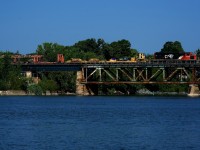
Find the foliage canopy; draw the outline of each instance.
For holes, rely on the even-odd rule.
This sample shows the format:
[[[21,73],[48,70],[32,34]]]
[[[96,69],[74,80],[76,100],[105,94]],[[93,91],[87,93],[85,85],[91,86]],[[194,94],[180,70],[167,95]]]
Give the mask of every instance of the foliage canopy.
[[[173,53],[184,52],[184,48],[183,50],[181,43],[178,41],[174,41],[176,42],[166,42],[161,50],[161,52],[166,53]]]

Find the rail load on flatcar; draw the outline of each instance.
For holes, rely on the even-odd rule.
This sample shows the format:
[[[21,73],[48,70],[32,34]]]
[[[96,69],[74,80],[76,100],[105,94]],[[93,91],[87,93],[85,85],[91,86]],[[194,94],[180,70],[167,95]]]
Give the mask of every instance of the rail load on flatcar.
[[[154,59],[171,59],[175,60],[173,59],[180,60],[195,60],[197,59],[196,54],[194,54],[191,52],[185,52],[173,53],[169,53],[157,52],[155,53],[154,54]]]

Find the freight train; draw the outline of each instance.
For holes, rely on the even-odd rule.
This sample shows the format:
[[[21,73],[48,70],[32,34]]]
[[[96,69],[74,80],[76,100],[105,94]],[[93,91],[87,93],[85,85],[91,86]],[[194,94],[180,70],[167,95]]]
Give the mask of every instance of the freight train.
[[[120,59],[115,61],[115,62],[118,61],[123,61],[121,60],[125,61],[138,62],[149,62],[158,61],[156,62],[160,61],[171,62],[175,60],[180,62],[181,61],[193,61],[193,62],[197,60],[197,58],[196,54],[195,54],[191,52],[183,52],[173,53],[175,52],[169,53],[159,52],[155,52],[154,55],[155,56],[151,59],[147,59],[145,55],[143,53],[139,53],[137,57],[132,57],[128,59]],[[114,61],[112,60],[111,60],[109,61]]]
[[[137,57],[129,57],[131,58],[126,57],[118,59],[113,58],[107,61],[103,60],[100,60],[96,58],[91,58],[90,60],[86,61],[79,58],[71,58],[71,60],[65,61],[64,58],[63,54],[58,54],[57,57],[57,61],[55,62],[48,62],[51,63],[91,63],[108,62],[112,63],[119,62],[152,62],[156,61],[157,62],[162,61],[168,62],[176,60],[177,61],[191,61],[195,62],[197,60],[197,56],[191,52],[187,52],[171,53],[155,52],[154,54],[154,58],[152,59],[146,59],[145,55],[143,53],[139,53]],[[31,63],[48,63],[43,61],[42,60],[43,55],[28,55],[24,56],[20,55],[14,55],[12,56],[13,60],[13,63],[20,62],[20,58],[21,60],[25,58],[31,59],[30,60],[26,62]]]
[[[57,57],[57,62],[62,63],[68,62],[69,63],[91,63],[108,62],[114,63],[117,62],[140,62],[157,61],[168,61],[172,60],[185,61],[196,61],[197,57],[196,54],[191,53],[193,52],[187,52],[171,53],[155,52],[154,55],[154,59],[148,60],[150,59],[146,59],[145,55],[143,53],[139,53],[137,57],[126,57],[118,59],[112,58],[109,60],[108,61],[100,60],[96,58],[92,58],[87,61],[79,58],[71,58],[71,60],[65,61],[64,62],[64,58],[63,54],[58,54]]]

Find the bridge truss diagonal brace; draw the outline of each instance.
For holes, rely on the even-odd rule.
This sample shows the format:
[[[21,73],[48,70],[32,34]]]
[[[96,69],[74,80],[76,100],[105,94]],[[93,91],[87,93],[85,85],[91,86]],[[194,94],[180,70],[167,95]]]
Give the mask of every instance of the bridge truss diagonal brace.
[[[130,81],[133,81],[133,78],[124,70],[120,68],[119,69],[125,76],[129,78]]]
[[[165,79],[165,69],[163,68],[161,68],[157,70],[148,80],[148,81],[152,81],[150,80],[152,79],[158,75],[162,73],[163,73],[163,82]]]
[[[97,75],[95,76],[98,77],[100,82],[102,82],[102,75],[104,71],[113,81],[118,81],[119,79],[118,73],[118,69],[116,69],[116,77],[113,76],[109,71],[109,70],[104,69],[106,68],[95,68],[94,72],[93,70],[88,76],[88,71],[86,67],[86,79],[85,77],[86,81],[87,82],[93,75]]]
[[[88,71],[86,67],[86,81],[91,77],[92,77],[93,74],[98,71],[98,68],[96,68],[91,74],[90,73],[88,77]]]
[[[124,72],[128,78],[132,81],[138,81],[141,76],[142,81],[149,81],[148,78],[148,68],[143,68],[137,69],[139,68],[133,68],[133,70],[132,74],[130,73],[132,76],[131,78],[130,75],[125,72]]]
[[[118,71],[116,75],[117,79],[110,74],[108,70],[104,69],[102,70],[114,81],[118,81]]]
[[[191,78],[189,74],[185,68],[183,68],[183,71],[190,80]]]
[[[191,78],[189,74],[186,70],[185,68],[178,68],[172,72],[165,80],[166,81],[167,81],[171,80],[174,76],[175,75],[178,73],[180,73],[180,79],[182,82],[183,78],[183,74],[185,74],[188,79],[192,79]]]

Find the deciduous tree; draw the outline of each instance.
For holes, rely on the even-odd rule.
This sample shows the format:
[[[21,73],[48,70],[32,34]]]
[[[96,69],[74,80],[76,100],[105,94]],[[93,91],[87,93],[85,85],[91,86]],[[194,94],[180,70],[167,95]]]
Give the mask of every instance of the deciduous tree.
[[[120,59],[118,58],[130,56],[131,54],[131,44],[128,40],[122,39],[124,40],[120,40],[116,42],[112,42],[110,45],[111,49],[110,47],[109,53],[110,57]]]
[[[174,41],[176,42],[166,42],[161,50],[161,52],[166,53],[173,53],[184,52],[184,48],[183,50],[181,43],[178,41]]]

